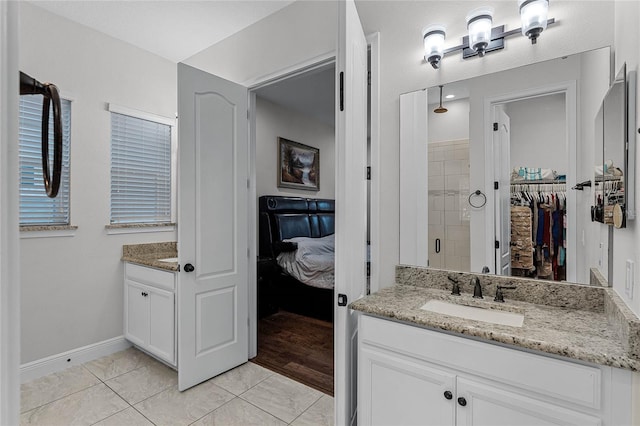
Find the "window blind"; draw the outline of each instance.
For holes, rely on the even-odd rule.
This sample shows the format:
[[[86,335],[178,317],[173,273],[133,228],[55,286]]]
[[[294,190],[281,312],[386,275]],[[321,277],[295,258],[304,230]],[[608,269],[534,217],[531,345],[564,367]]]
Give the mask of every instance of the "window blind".
[[[70,157],[71,101],[61,99],[61,103],[63,138],[63,155],[61,181],[59,192],[56,198],[49,198],[45,192],[42,175],[41,138],[41,126],[43,97],[39,95],[20,96],[19,111],[19,190],[20,194],[19,207],[20,225],[70,225]],[[53,171],[53,143],[54,137],[53,110],[51,108],[49,126],[49,150],[50,170]]]
[[[171,126],[122,114],[111,112],[111,224],[140,223],[167,223],[171,221]]]

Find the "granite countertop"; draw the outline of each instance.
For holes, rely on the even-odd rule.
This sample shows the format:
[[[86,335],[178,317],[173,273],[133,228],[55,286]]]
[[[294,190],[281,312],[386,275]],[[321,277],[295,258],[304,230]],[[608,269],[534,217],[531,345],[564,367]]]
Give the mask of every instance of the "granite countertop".
[[[129,262],[141,265],[175,272],[179,270],[179,266],[177,261],[172,262],[160,261],[160,259],[177,258],[177,246],[176,242],[163,242],[161,243],[154,243],[130,245],[123,245],[122,261]]]
[[[478,275],[482,282],[485,299],[472,299],[473,290],[468,283],[472,274],[454,273],[423,268],[398,267],[396,285],[356,301],[349,305],[352,309],[383,318],[404,322],[409,324],[518,347],[629,370],[640,371],[640,319],[631,312],[612,289],[562,283],[545,282],[507,277],[491,277],[487,275]],[[420,309],[428,300],[438,300],[471,306],[515,312],[524,314],[523,327],[514,327],[472,320],[425,311]],[[496,284],[517,286],[519,290],[504,290],[505,303],[494,302],[492,288]],[[455,275],[461,284],[462,296],[452,296],[447,275]],[[575,295],[567,298],[577,302],[568,307],[563,293]],[[531,301],[525,301],[527,292],[531,294]],[[553,293],[555,297],[545,298],[547,293]]]

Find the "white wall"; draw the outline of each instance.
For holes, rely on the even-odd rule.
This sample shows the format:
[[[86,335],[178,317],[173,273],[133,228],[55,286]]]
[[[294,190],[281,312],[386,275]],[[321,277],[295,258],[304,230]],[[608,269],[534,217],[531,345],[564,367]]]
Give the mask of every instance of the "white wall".
[[[521,167],[550,168],[561,174],[567,174],[568,157],[566,150],[557,148],[566,146],[566,111],[564,93],[551,95],[511,102],[505,104],[505,111],[510,119],[510,159],[511,168]]]
[[[485,56],[464,61],[457,54],[444,58],[442,67],[438,72],[423,62],[421,31],[424,26],[437,21],[446,24],[450,35],[446,47],[457,44],[465,33],[465,14],[475,6],[473,2],[463,1],[416,2],[412,1],[358,1],[356,5],[366,33],[380,32],[380,114],[381,164],[380,168],[381,208],[381,247],[380,284],[384,287],[392,284],[399,253],[399,95],[432,86],[613,44],[613,4],[609,2],[559,1],[551,3],[551,15],[561,23],[547,29],[534,47],[524,36],[507,39],[505,50]],[[189,64],[237,82],[247,82],[260,76],[270,74],[335,49],[337,16],[334,2],[299,1],[213,46],[187,60]],[[517,11],[512,2],[491,2],[496,9],[495,21],[516,28],[520,26]]]
[[[110,176],[110,115],[106,108],[108,102],[173,118],[176,111],[176,65],[159,57],[49,13],[26,2],[22,2],[20,44],[20,69],[37,79],[56,83],[64,94],[72,94],[71,173],[71,222],[78,227],[74,237],[21,239],[21,279],[22,363],[31,361],[123,335],[123,266],[120,260],[122,245],[159,241],[176,241],[175,232],[117,235],[107,235],[105,227],[109,222]]]
[[[613,266],[613,286],[635,313],[640,315],[640,289],[638,283],[640,270],[639,266],[640,260],[640,226],[637,219],[633,221],[628,221],[626,229],[614,229]],[[622,64],[626,62],[628,71],[634,70],[639,72],[640,56],[640,31],[638,27],[640,20],[640,3],[635,1],[626,1],[616,0],[615,5],[615,42],[614,46],[615,60],[615,73],[621,68]],[[625,291],[625,279],[626,263],[628,259],[635,262],[635,278],[633,298],[628,297]],[[636,199],[638,199],[640,179],[640,175],[636,174],[635,191]],[[639,170],[638,165],[640,161],[640,150],[636,150],[636,171]],[[636,118],[636,129],[640,127],[640,110],[638,108]],[[638,144],[638,131],[634,132],[636,139],[630,143]],[[640,84],[635,97],[640,98]]]
[[[464,140],[469,138],[469,99],[456,99],[443,102],[443,105],[449,110],[445,113],[435,113],[434,110],[440,103],[429,104],[428,109],[428,143],[458,140]]]
[[[335,131],[334,127],[326,125],[301,114],[258,97],[256,108],[256,188],[257,196],[268,195],[297,196],[301,197],[334,199],[335,193]],[[277,188],[278,164],[278,137],[282,137],[293,141],[320,149],[320,190],[316,192],[289,188]]]

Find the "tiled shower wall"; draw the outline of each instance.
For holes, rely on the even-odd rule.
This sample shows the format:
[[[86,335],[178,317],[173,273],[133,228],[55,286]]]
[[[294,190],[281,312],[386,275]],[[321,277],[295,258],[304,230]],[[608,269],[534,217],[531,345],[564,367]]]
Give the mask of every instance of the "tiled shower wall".
[[[433,267],[464,271],[470,271],[470,207],[468,203],[469,189],[469,140],[464,140],[430,143],[428,147],[429,201],[429,265]],[[440,239],[440,252],[436,254],[436,239]]]

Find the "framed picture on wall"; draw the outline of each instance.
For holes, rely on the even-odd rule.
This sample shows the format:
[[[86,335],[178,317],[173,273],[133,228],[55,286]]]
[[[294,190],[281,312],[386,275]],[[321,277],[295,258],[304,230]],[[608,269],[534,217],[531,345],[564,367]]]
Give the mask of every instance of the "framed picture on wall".
[[[319,153],[319,149],[283,138],[278,137],[278,179],[277,186],[280,188],[290,188],[314,191],[319,191],[320,176]]]

